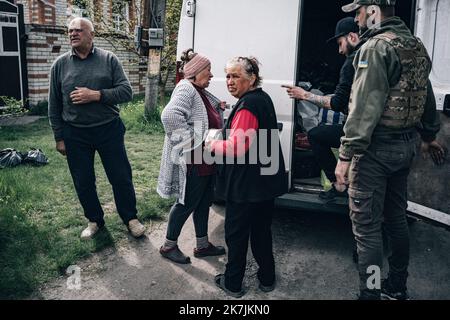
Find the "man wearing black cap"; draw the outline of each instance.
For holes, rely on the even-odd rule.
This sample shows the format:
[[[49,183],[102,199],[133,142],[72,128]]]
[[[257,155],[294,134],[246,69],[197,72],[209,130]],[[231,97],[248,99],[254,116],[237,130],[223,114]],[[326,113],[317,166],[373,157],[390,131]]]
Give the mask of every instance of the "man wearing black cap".
[[[347,57],[341,69],[339,82],[333,95],[329,96],[320,96],[304,90],[300,87],[286,86],[288,94],[291,98],[310,101],[320,107],[347,114],[350,93],[354,75],[353,59],[360,42],[358,33],[359,29],[357,25],[352,17],[346,17],[338,22],[336,26],[335,36],[327,40],[326,42],[337,41],[339,48],[339,53]],[[308,138],[317,161],[332,184],[332,188],[327,192],[320,192],[319,197],[324,200],[331,200],[338,196],[347,196],[345,185],[337,185],[334,172],[337,162],[331,148],[339,148],[340,144],[340,137],[344,135],[343,128],[343,124],[336,124],[334,125],[326,125],[315,127],[308,132]]]
[[[428,79],[431,68],[431,62],[427,52],[420,40],[413,36],[402,20],[394,15],[395,0],[355,0],[341,9],[346,12],[356,12],[355,20],[362,31],[367,30],[360,36],[363,44],[356,54],[354,62],[355,74],[351,92],[348,117],[344,127],[345,136],[342,137],[338,163],[335,172],[338,183],[348,183],[349,204],[353,230],[357,243],[360,284],[360,300],[380,299],[381,294],[390,299],[408,299],[406,283],[408,274],[409,254],[409,235],[406,217],[407,199],[407,180],[417,141],[416,127],[423,141],[423,149],[438,155],[438,163],[442,163],[444,156],[444,150],[436,140],[439,124],[432,87]],[[383,260],[382,224],[390,244],[389,269],[388,278],[381,282],[380,276]]]

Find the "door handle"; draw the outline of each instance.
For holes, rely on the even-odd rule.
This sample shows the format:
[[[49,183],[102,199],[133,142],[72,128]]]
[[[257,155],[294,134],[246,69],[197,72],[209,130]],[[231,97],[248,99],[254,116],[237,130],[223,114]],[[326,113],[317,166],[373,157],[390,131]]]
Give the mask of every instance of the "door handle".
[[[283,123],[279,122],[278,121],[277,126],[279,131],[281,132],[283,129]]]

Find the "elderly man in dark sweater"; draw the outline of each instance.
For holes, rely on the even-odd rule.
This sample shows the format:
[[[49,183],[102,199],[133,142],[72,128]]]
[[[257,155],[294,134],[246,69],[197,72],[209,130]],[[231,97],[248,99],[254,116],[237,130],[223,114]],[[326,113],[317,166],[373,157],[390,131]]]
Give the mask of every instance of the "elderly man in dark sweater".
[[[117,211],[133,236],[138,237],[144,234],[146,228],[137,220],[136,200],[131,171],[124,144],[125,127],[119,116],[118,104],[132,100],[132,89],[120,63],[113,53],[94,47],[93,41],[94,35],[93,23],[84,18],[76,18],[70,22],[68,30],[69,38],[72,49],[58,58],[52,65],[49,96],[49,120],[54,133],[57,151],[66,157],[78,197],[89,222],[87,228],[82,231],[81,238],[86,239],[91,238],[104,224],[104,214],[96,190],[94,164],[95,151],[99,153],[106,173],[113,190]]]

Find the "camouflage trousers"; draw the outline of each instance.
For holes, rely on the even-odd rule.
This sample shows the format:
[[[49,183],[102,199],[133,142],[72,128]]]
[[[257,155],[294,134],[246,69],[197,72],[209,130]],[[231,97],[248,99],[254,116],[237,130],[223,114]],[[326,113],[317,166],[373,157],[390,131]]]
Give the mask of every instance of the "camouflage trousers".
[[[388,259],[389,265],[389,277],[395,280],[399,290],[406,286],[407,272],[409,260],[409,232],[406,218],[407,198],[407,180],[413,158],[415,154],[417,135],[415,131],[396,134],[388,133],[372,136],[372,141],[368,149],[364,154],[353,157],[349,172],[349,205],[353,231],[357,244],[359,263],[360,289],[362,293],[372,295],[380,295],[380,287],[368,286],[368,279],[372,274],[373,266],[382,270],[383,258],[383,234],[384,230],[390,251]]]

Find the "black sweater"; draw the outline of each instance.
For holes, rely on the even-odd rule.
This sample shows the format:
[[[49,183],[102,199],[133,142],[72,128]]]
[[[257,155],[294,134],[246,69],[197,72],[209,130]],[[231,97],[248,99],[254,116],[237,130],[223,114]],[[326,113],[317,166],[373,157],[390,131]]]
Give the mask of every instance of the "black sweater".
[[[341,68],[340,73],[339,83],[336,87],[335,91],[330,103],[332,111],[341,112],[348,115],[348,108],[351,91],[355,70],[353,65],[353,61],[357,51],[361,44],[358,44],[354,51],[349,55],[347,57],[344,63]]]

